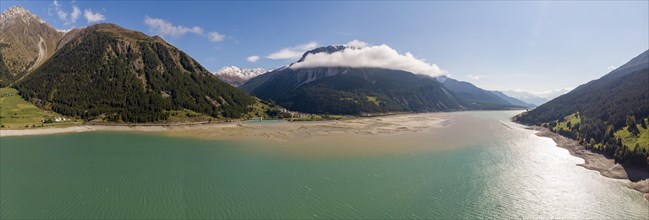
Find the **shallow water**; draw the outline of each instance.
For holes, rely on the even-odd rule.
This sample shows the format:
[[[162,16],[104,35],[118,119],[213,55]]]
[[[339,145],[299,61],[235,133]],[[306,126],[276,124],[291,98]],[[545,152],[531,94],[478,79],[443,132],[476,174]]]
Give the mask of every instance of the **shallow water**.
[[[107,132],[92,132],[58,135],[22,137],[3,137],[0,141],[0,219],[29,218],[167,218],[171,219],[226,218],[477,218],[649,218],[649,205],[638,192],[625,188],[622,181],[603,178],[598,173],[574,165],[584,160],[570,156],[566,150],[559,148],[548,138],[539,137],[508,120],[517,112],[475,112],[441,113],[450,122],[444,127],[435,127],[416,132],[408,132],[378,137],[374,135],[360,136],[349,146],[339,144],[353,142],[345,139],[306,146],[297,146],[287,143],[266,144],[181,138],[150,134]]]

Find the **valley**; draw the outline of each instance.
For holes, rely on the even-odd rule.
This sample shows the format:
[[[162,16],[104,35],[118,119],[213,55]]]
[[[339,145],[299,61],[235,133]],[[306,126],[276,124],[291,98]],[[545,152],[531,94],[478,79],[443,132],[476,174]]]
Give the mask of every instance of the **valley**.
[[[7,1],[0,3],[0,207],[0,219],[604,219],[646,219],[649,215],[649,38],[648,2],[434,2],[278,2],[200,1],[184,4],[172,1],[133,2],[129,1]]]

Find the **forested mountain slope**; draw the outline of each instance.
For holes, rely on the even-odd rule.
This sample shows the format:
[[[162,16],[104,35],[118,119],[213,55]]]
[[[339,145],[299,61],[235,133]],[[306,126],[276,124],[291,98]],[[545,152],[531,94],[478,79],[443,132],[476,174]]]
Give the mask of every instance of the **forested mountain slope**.
[[[288,68],[272,73],[270,79],[262,78],[258,79],[267,81],[249,92],[263,99],[267,99],[292,110],[311,113],[344,114],[378,113],[383,112],[414,112],[459,110],[464,109],[448,91],[444,89],[440,83],[429,77],[416,75],[409,72],[374,68],[322,68],[294,69]],[[248,86],[257,80],[254,79],[247,83]],[[244,89],[249,88],[243,85]]]
[[[521,108],[528,107],[524,104],[515,104],[498,95],[493,93],[493,92],[482,89],[470,83],[453,79],[446,76],[440,76],[435,78],[442,83],[445,88],[453,92],[455,96],[463,105],[470,109],[495,110]],[[509,97],[511,99],[515,99],[510,97]]]
[[[142,33],[125,29],[113,24],[96,24],[81,30],[53,55],[27,77],[15,85],[24,98],[44,108],[53,110],[64,115],[80,117],[86,119],[104,118],[113,121],[146,122],[166,120],[169,116],[169,111],[187,109],[216,117],[236,118],[249,111],[251,106],[257,102],[255,98],[221,81],[186,54],[157,37],[150,37]]]
[[[480,89],[469,83],[464,83],[460,86],[449,88],[435,78],[428,75],[421,75],[402,70],[370,67],[350,67],[343,64],[339,66],[321,66],[294,68],[296,64],[305,61],[308,56],[321,53],[331,54],[347,50],[359,50],[359,48],[345,45],[337,45],[317,48],[306,52],[297,62],[261,75],[251,79],[240,87],[246,91],[258,97],[275,103],[292,110],[311,113],[340,114],[351,114],[401,112],[452,111],[478,109],[501,109],[524,108],[513,104],[488,91]],[[449,81],[459,82],[449,78]],[[466,91],[467,86],[472,89]]]
[[[589,149],[614,157],[620,163],[649,167],[649,131],[646,124],[649,117],[649,55],[648,50],[626,64],[606,75],[581,86],[566,94],[552,100],[536,108],[517,117],[517,121],[527,124],[544,125],[565,136],[578,140]]]

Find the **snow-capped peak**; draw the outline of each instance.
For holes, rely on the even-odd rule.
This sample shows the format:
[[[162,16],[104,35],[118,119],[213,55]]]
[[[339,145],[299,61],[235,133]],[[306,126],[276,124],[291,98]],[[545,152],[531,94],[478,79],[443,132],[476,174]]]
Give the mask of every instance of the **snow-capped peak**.
[[[225,66],[213,74],[215,74],[221,76],[226,76],[237,77],[246,80],[250,79],[267,72],[267,70],[260,68],[246,69],[234,66]]]
[[[16,6],[11,7],[3,12],[0,16],[0,23],[5,23],[11,20],[14,20],[19,18],[23,20],[25,23],[29,24],[30,20],[35,20],[40,23],[46,23],[38,17],[27,10],[20,6],[16,5]]]
[[[29,11],[18,5],[8,8],[5,12],[2,13],[8,16],[15,16],[20,15],[31,14]]]

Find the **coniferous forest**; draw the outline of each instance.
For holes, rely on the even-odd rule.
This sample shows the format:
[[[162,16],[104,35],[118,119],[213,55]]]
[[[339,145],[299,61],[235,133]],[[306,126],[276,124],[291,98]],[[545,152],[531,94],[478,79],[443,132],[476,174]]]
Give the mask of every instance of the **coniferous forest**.
[[[150,37],[138,32],[125,30],[118,26],[110,24],[103,24],[90,27],[72,42],[68,43],[23,81],[18,82],[15,86],[23,97],[42,107],[62,114],[89,120],[102,117],[110,121],[141,122],[152,122],[166,120],[169,116],[168,111],[186,109],[216,117],[237,118],[250,110],[249,106],[256,102],[255,98],[219,80],[187,55],[156,37]]]
[[[581,86],[568,93],[517,117],[516,120],[526,124],[541,125],[547,127],[564,136],[577,140],[589,150],[602,153],[613,158],[618,162],[630,165],[649,167],[649,147],[639,143],[625,144],[623,140],[626,136],[637,139],[641,139],[640,128],[646,129],[646,120],[649,116],[649,75],[649,69],[645,68],[621,76],[611,77],[604,77]],[[578,119],[571,123],[566,117]],[[566,126],[556,126],[560,124]]]

